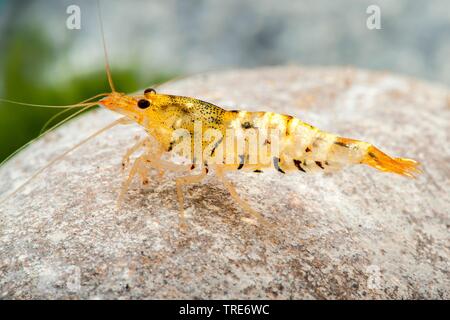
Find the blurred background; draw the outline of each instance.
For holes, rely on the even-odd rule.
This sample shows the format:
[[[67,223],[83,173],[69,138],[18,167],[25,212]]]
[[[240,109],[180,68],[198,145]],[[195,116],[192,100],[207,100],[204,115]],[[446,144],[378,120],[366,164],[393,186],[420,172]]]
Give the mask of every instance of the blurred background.
[[[103,21],[115,86],[122,92],[133,92],[179,75],[222,69],[292,64],[311,65],[352,65],[361,68],[390,71],[450,85],[450,0],[386,0],[382,1],[348,0],[333,1],[329,0],[164,0],[109,0],[102,2]],[[27,0],[0,0],[0,97],[32,103],[57,105],[75,103],[101,92],[109,91],[105,74],[97,6],[95,1]],[[24,107],[0,103],[0,160],[37,135],[46,121],[60,110]],[[79,5],[81,16],[81,29],[69,30],[65,24],[69,16],[66,12],[69,5]],[[374,12],[366,13],[370,4],[380,7],[381,29],[369,29],[365,23]]]

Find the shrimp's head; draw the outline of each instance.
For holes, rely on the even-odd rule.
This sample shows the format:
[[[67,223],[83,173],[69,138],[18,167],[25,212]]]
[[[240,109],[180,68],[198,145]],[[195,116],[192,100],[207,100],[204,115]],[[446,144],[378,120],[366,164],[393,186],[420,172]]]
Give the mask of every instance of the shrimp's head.
[[[138,123],[144,126],[145,119],[151,118],[151,111],[158,107],[162,100],[164,100],[165,95],[156,94],[155,90],[151,89],[146,89],[143,95],[130,96],[122,93],[113,92],[99,102],[101,105],[112,111],[117,112]]]

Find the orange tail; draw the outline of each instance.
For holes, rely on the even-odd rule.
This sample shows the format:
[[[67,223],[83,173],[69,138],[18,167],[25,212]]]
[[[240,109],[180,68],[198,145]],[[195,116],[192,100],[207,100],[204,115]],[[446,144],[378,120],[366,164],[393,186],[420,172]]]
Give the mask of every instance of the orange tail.
[[[363,158],[362,163],[368,165],[377,169],[381,171],[394,173],[412,178],[415,178],[416,174],[420,174],[422,170],[418,169],[419,163],[413,160],[404,158],[392,158],[373,146],[370,146],[365,157]]]

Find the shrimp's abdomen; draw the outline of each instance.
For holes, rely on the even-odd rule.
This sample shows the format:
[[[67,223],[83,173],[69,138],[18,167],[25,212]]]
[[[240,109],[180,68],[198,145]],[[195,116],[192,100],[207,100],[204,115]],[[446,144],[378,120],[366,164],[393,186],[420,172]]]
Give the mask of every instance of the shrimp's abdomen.
[[[345,166],[356,164],[365,164],[381,171],[394,173],[410,177],[419,172],[418,163],[414,160],[403,158],[393,158],[387,155],[369,143],[362,141],[342,137],[322,131],[294,117],[270,112],[227,111],[227,116],[230,128],[246,130],[254,129],[261,130],[267,130],[276,129],[279,135],[279,150],[278,155],[273,157],[271,165],[277,170],[282,173],[297,171],[305,173],[312,172],[328,172],[338,170]],[[262,164],[248,166],[252,170],[260,171],[268,165]],[[239,169],[245,169],[248,165],[244,162],[237,165]],[[241,159],[247,159],[250,155],[242,154]],[[271,143],[270,139],[266,142]]]
[[[277,143],[276,152],[272,155],[272,159],[270,165],[280,172],[285,173],[289,171],[313,172],[316,171],[331,171],[336,170],[342,167],[344,162],[348,162],[348,152],[337,148],[334,151],[334,142],[338,136],[326,133],[292,116],[279,114],[271,112],[249,112],[237,111],[228,111],[227,117],[229,123],[228,128],[246,131],[253,130],[257,130],[259,136],[265,132],[268,136],[263,143],[269,145]],[[257,171],[268,167],[267,163],[259,163],[259,165],[249,165],[246,162],[239,164],[238,169],[244,169],[248,167]],[[245,153],[241,155],[241,159],[249,159],[249,155]],[[274,140],[274,133],[277,138],[276,143]]]

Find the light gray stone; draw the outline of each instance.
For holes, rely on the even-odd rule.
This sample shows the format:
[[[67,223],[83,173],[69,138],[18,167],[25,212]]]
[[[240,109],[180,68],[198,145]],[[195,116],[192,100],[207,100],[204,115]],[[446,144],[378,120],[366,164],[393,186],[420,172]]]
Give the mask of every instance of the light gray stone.
[[[284,67],[224,72],[195,76],[167,84],[158,90],[168,93],[193,96],[232,109],[264,110],[290,114],[330,132],[371,142],[392,155],[413,158],[423,163],[423,174],[414,180],[379,172],[367,167],[351,167],[332,175],[231,173],[230,177],[242,195],[275,226],[271,230],[255,225],[231,199],[224,187],[212,176],[202,184],[185,187],[188,228],[185,234],[179,232],[174,174],[169,174],[159,181],[155,175],[146,191],[135,181],[121,210],[116,209],[115,202],[124,174],[121,169],[121,156],[142,132],[137,126],[117,127],[81,147],[31,182],[27,187],[0,207],[0,298],[34,298],[267,298],[271,299],[334,298],[449,298],[449,225],[450,151],[448,144],[450,133],[450,102],[448,88],[386,73],[376,73],[346,68],[314,68]],[[71,122],[33,144],[0,169],[0,193],[9,192],[51,159],[116,117],[106,110],[96,110]]]

